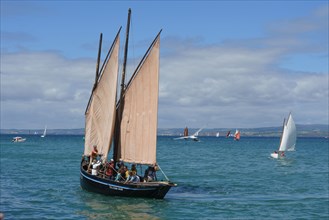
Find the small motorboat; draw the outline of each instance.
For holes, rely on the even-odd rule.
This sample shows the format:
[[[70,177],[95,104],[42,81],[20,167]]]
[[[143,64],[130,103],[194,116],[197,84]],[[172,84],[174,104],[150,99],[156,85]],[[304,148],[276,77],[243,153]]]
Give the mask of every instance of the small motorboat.
[[[12,140],[12,142],[25,142],[26,140],[26,138],[18,137],[14,137]]]

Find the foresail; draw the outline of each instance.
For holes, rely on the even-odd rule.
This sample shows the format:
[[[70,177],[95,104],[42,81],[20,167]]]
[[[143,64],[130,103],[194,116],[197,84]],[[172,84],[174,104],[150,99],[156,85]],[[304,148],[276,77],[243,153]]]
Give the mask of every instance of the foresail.
[[[124,95],[122,119],[120,129],[120,141],[121,145],[117,156],[126,162],[144,164],[156,164],[156,158],[157,126],[158,100],[159,74],[159,56],[160,36],[158,35],[153,45],[141,65],[136,71],[133,78],[128,85]]]
[[[279,149],[279,151],[292,151],[295,149],[296,141],[296,136],[297,138],[296,131],[296,127],[293,119],[291,115],[292,114],[290,114],[285,124],[284,125],[282,137],[281,143]]]
[[[117,86],[118,64],[119,46],[120,42],[118,34],[111,48],[110,56],[105,62],[104,67],[97,84],[96,88],[95,88],[91,97],[91,102],[90,102],[85,115],[85,144],[84,155],[90,155],[93,145],[97,145],[98,150],[99,154],[103,154],[103,159],[106,159],[111,145],[114,131],[115,117],[116,95]]]

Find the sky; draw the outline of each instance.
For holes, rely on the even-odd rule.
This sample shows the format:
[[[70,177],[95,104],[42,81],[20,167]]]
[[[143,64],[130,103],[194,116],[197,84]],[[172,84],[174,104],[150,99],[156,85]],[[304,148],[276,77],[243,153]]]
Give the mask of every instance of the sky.
[[[296,124],[328,124],[328,37],[328,1],[148,1],[13,1],[1,0],[1,120],[0,124],[2,129],[42,129],[47,125],[48,129],[84,128],[84,113],[93,85],[98,48],[99,34],[103,33],[102,60],[122,25],[121,42],[124,43],[128,9],[132,8],[132,13],[128,59],[128,75],[132,72],[158,32],[162,29],[160,55],[160,78],[158,124],[159,128],[205,127],[210,128],[247,128],[281,126],[284,119],[291,111]],[[123,44],[119,52],[123,56]]]

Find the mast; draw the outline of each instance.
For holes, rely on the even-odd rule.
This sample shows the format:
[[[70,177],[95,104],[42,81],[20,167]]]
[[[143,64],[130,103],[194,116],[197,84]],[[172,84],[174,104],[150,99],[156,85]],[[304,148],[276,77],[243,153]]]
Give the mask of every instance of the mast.
[[[97,60],[96,67],[95,81],[95,85],[97,83],[99,76],[99,67],[101,54],[102,40],[102,33],[100,33],[99,47]]]
[[[100,33],[99,47],[97,60],[96,65],[96,69],[95,80],[91,95],[90,96],[85,112],[86,115],[87,112],[91,101],[92,95],[97,86],[97,82],[99,77],[99,67],[101,54],[102,40],[102,33]]]
[[[129,38],[130,22],[131,14],[131,10],[129,7],[128,12],[128,16],[126,30],[126,39],[125,43],[124,56],[122,73],[121,84],[121,88],[119,102],[119,106],[117,110],[117,118],[115,128],[115,136],[113,154],[113,158],[115,162],[118,160],[117,155],[120,145],[120,127],[122,116],[124,102],[123,104],[123,96],[125,89],[125,78],[127,61],[128,49]]]
[[[281,135],[279,147],[278,151],[279,153],[280,149],[281,146],[284,133],[286,121],[285,117],[283,121],[282,131],[282,135]]]
[[[120,101],[122,101],[122,99],[125,87],[124,83],[125,81],[126,66],[127,62],[128,48],[129,39],[130,21],[131,13],[131,9],[129,8],[128,12],[128,16],[126,32],[125,50],[124,51],[123,69],[122,71],[121,88],[120,97]]]

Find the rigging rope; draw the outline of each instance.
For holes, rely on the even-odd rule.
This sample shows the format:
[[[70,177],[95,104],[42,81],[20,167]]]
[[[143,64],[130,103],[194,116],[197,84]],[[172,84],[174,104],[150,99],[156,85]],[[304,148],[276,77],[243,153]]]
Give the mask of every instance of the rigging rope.
[[[157,166],[158,166],[160,170],[163,174],[165,177],[168,182],[170,180],[168,178],[159,165],[158,163]]]

